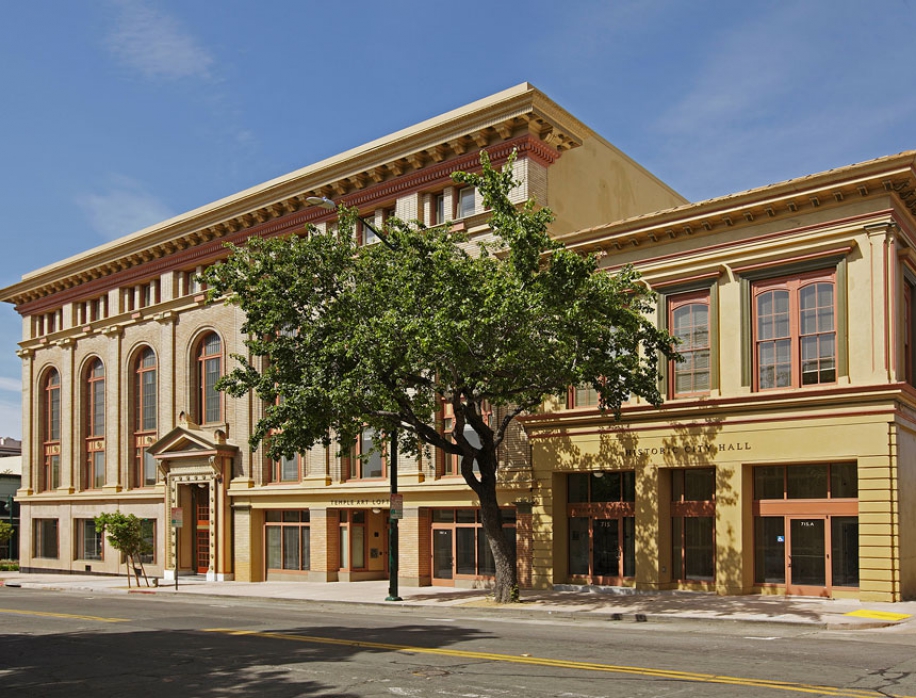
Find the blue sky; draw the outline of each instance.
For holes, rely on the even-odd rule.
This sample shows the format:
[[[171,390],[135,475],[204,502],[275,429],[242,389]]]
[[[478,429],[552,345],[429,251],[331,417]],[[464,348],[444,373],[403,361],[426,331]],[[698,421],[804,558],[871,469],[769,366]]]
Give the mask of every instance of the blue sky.
[[[916,148],[916,41],[916,4],[910,0],[889,0],[882,4],[828,0],[784,2],[685,2],[673,0],[480,2],[447,3],[412,1],[321,3],[310,0],[36,0],[4,4],[4,40],[0,44],[0,199],[1,287],[18,281],[24,273],[524,81],[529,81],[692,201],[699,200]],[[22,330],[17,313],[5,303],[0,308],[0,435],[20,437],[20,361],[14,354]]]

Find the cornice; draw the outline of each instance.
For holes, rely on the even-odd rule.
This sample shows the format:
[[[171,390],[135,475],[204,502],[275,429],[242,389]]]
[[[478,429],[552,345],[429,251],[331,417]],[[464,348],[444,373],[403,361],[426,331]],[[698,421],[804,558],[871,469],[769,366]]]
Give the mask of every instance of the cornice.
[[[915,150],[904,153],[735,194],[677,207],[574,232],[560,237],[568,248],[585,252],[600,252],[608,254],[640,245],[651,245],[691,236],[695,237],[726,231],[737,233],[741,229],[760,225],[761,221],[776,221],[820,210],[825,211],[853,201],[889,196],[912,216],[916,218],[916,172],[914,168]]]
[[[60,277],[55,282],[33,289],[34,298],[17,301],[17,311],[24,315],[40,313],[67,303],[98,296],[112,288],[134,285],[156,277],[169,270],[188,269],[207,264],[226,256],[225,244],[240,244],[252,236],[270,237],[292,233],[309,225],[336,217],[336,213],[317,207],[306,207],[272,219],[268,217],[247,227],[221,226],[214,237],[197,233],[195,244],[171,243],[170,252],[162,256],[146,257],[134,266],[120,265],[105,275],[85,280],[82,274]],[[451,183],[451,173],[457,170],[480,171],[479,152],[475,152],[450,160],[337,198],[334,203],[359,208],[382,203],[387,199]],[[560,157],[561,153],[528,133],[486,148],[492,162],[496,167],[504,164],[513,152],[548,166]]]
[[[252,234],[263,234],[264,226],[282,229],[320,219],[322,214],[310,212],[304,200],[311,196],[324,196],[353,205],[368,204],[375,196],[386,195],[446,177],[451,171],[476,164],[480,149],[503,151],[510,142],[519,145],[525,156],[550,165],[563,151],[580,146],[593,132],[529,84],[523,84],[225,198],[97,248],[25,275],[22,281],[0,291],[0,300],[15,303],[20,310],[39,307],[33,303],[44,297],[78,288],[67,296],[89,298],[100,289],[113,286],[114,276],[121,282],[152,277],[173,266],[186,250],[196,248],[195,258],[206,258],[227,239],[240,239]]]

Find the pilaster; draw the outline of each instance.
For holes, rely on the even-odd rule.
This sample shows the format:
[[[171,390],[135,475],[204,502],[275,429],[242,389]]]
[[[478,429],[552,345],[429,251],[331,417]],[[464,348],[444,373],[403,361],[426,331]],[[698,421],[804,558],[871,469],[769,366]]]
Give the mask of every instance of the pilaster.
[[[310,537],[311,547],[309,581],[322,582],[338,582],[340,563],[340,546],[339,515],[337,510],[324,507],[310,507]]]

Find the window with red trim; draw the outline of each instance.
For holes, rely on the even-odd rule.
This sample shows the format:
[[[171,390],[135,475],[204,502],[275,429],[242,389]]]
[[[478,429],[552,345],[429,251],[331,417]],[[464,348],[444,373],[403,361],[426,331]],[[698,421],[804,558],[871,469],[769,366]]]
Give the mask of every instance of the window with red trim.
[[[361,433],[351,452],[351,456],[349,460],[349,472],[348,479],[381,479],[387,476],[387,455],[385,451],[386,447],[382,445],[381,450],[374,448],[375,430],[366,428]]]
[[[676,348],[681,357],[679,361],[671,361],[669,390],[672,396],[677,397],[709,393],[710,387],[710,294],[707,290],[671,296],[668,301],[668,321],[671,334],[681,341]]]
[[[157,360],[155,352],[147,346],[138,353],[134,364],[133,379],[133,386],[134,463],[134,471],[133,482],[136,487],[154,486],[159,478],[155,459],[147,453],[147,447],[155,441],[157,426]]]
[[[834,383],[836,379],[837,352],[835,272],[832,270],[796,277],[756,282],[753,286],[754,380],[756,389],[764,390]]]
[[[200,342],[197,355],[197,367],[198,409],[200,424],[218,423],[223,421],[223,402],[221,393],[216,389],[216,383],[222,375],[222,346],[220,337],[215,333],[209,333]]]
[[[85,422],[85,447],[86,451],[83,484],[85,489],[100,489],[105,483],[105,369],[101,360],[95,359],[89,367],[85,383],[86,401]]]
[[[42,432],[44,458],[38,484],[39,490],[44,491],[54,489],[60,486],[60,441],[61,419],[61,380],[59,372],[55,369],[51,369],[45,377],[43,385],[43,396],[41,434]]]

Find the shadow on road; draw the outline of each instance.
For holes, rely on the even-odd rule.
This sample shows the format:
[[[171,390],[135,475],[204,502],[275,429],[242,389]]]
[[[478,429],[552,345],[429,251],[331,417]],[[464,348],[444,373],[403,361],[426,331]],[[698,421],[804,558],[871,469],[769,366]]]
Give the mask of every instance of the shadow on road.
[[[436,631],[427,626],[404,625],[375,629],[348,629],[329,626],[278,630],[277,634],[330,638],[343,644],[301,642],[259,635],[232,635],[221,632],[187,631],[82,632],[41,635],[0,634],[0,677],[4,694],[35,697],[114,696],[129,698],[205,698],[220,696],[257,696],[261,698],[288,698],[304,696],[335,696],[339,698],[355,698],[366,694],[347,692],[347,688],[378,682],[377,692],[388,692],[384,687],[396,681],[399,686],[419,685],[427,681],[423,667],[408,653],[398,653],[383,673],[359,664],[361,656],[392,651],[361,646],[354,643],[390,643],[428,647],[442,647],[467,640],[488,637],[488,634],[452,626]]]

